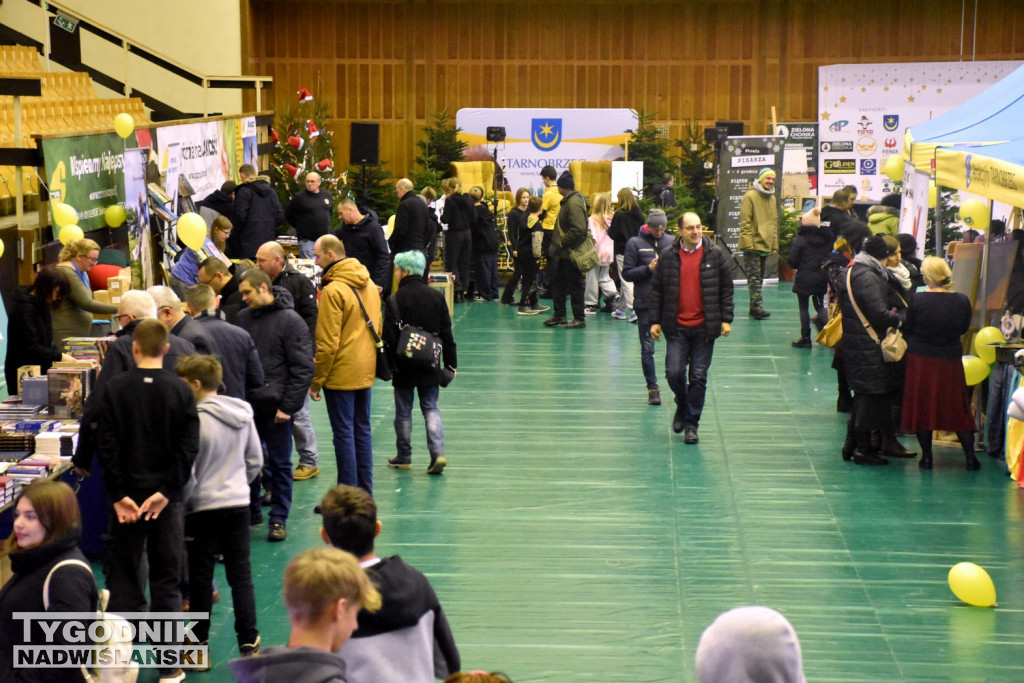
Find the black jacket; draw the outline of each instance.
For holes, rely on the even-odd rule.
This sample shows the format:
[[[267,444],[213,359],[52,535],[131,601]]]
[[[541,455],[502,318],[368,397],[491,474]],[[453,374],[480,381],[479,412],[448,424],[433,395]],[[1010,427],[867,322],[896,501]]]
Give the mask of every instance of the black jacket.
[[[222,289],[218,294],[220,298],[219,309],[225,314],[226,318],[229,323],[236,324],[238,312],[244,308],[245,306],[238,288],[239,278],[240,273],[236,272],[224,285]]]
[[[846,271],[839,283],[840,300],[843,319],[842,351],[847,370],[847,380],[852,390],[867,394],[885,394],[897,390],[902,384],[903,363],[885,363],[878,343],[873,340],[863,325],[850,300],[850,292],[846,285]],[[884,338],[889,328],[901,326],[900,316],[891,310],[895,303],[893,295],[899,286],[895,279],[881,263],[866,254],[862,253],[857,255],[850,269],[850,287],[858,305],[879,339]]]
[[[444,296],[439,291],[432,289],[420,275],[409,275],[402,279],[395,294],[388,298],[384,306],[383,323],[383,338],[388,348],[394,350],[398,339],[399,329],[393,312],[392,299],[396,302],[403,323],[415,326],[438,336],[442,343],[442,362],[436,370],[422,370],[403,366],[401,358],[394,357],[395,370],[392,382],[396,386],[431,386],[440,384],[442,368],[457,369],[456,343],[453,336],[451,320]]]
[[[453,193],[446,198],[441,218],[441,222],[448,226],[448,232],[458,232],[470,230],[475,216],[475,208],[471,197],[462,193]]]
[[[309,331],[311,342],[315,339],[318,311],[316,292],[315,287],[310,279],[296,270],[286,261],[283,269],[273,281],[273,285],[282,287],[288,290],[292,297],[294,309],[305,321]]]
[[[643,214],[639,206],[634,206],[632,210],[628,212],[620,210],[615,211],[612,218],[612,222],[608,230],[608,234],[614,242],[614,255],[625,254],[627,244],[630,239],[639,235],[640,228],[645,224]]]
[[[257,389],[263,385],[264,379],[261,361],[253,339],[245,330],[228,322],[222,310],[214,310],[201,312],[194,320],[200,325],[216,345],[223,372],[222,381],[225,387],[223,394],[244,400],[249,392]]]
[[[10,559],[13,575],[0,590],[0,630],[0,680],[16,683],[83,681],[80,669],[13,668],[13,648],[17,645],[58,645],[66,643],[61,627],[55,631],[52,639],[47,641],[41,629],[34,629],[28,641],[23,636],[22,622],[13,620],[13,612],[44,612],[43,588],[47,577],[55,565],[65,560],[74,559],[88,563],[77,545],[80,530],[75,529],[42,545],[11,553]],[[93,575],[80,565],[64,565],[54,573],[49,586],[49,612],[90,612],[96,609],[98,592]]]
[[[313,352],[312,343],[306,324],[294,309],[290,293],[285,288],[274,286],[273,291],[275,298],[270,304],[257,308],[247,308],[239,312],[237,324],[250,334],[256,345],[264,372],[264,385],[250,393],[247,398],[258,416],[272,415],[279,409],[287,415],[293,415],[302,407],[313,376]]]
[[[190,316],[186,314],[183,318],[170,329],[171,334],[192,343],[197,353],[202,354],[219,355],[219,349],[214,341],[207,333],[205,329]]]
[[[832,251],[833,241],[831,232],[814,226],[801,226],[792,244],[787,260],[788,265],[797,271],[794,281],[793,292],[807,296],[822,295],[826,292],[828,284],[827,277],[821,266]]]
[[[314,194],[306,189],[302,189],[293,196],[285,208],[284,215],[289,224],[295,228],[297,239],[313,241],[329,232],[332,212],[332,203],[330,193],[323,189]]]
[[[7,350],[5,362],[5,372],[9,396],[17,393],[17,370],[21,365],[39,365],[43,376],[53,363],[61,359],[62,353],[60,349],[53,341],[51,310],[48,306],[29,293],[29,288],[22,287],[16,290],[13,295],[11,304],[8,309]]]
[[[509,213],[507,217],[506,224],[507,242],[511,250],[518,252],[522,255],[532,254],[532,233],[527,226],[528,212],[515,206]]]
[[[394,229],[388,241],[391,253],[396,254],[407,251],[422,251],[426,248],[425,237],[428,208],[421,198],[414,192],[410,190],[400,200],[395,218]]]
[[[284,222],[284,212],[274,188],[262,177],[238,185],[235,194],[233,228],[228,245],[229,255],[235,258],[245,258],[254,259],[257,250],[263,243],[277,239],[277,227]]]
[[[497,252],[498,244],[498,239],[495,219],[493,214],[484,201],[474,206],[475,214],[474,221],[472,225],[472,252],[479,254],[493,254]]]
[[[654,273],[648,265],[662,252],[671,246],[672,238],[667,232],[662,234],[657,240],[644,227],[638,236],[632,238],[627,242],[624,254],[622,276],[626,281],[634,283],[633,298],[633,308],[638,315],[648,313],[650,294]]]
[[[344,224],[333,232],[343,243],[347,257],[354,258],[367,268],[374,283],[380,287],[390,286],[390,251],[384,232],[376,218],[367,213],[359,222],[353,225]]]
[[[733,322],[733,285],[730,261],[721,250],[714,246],[709,237],[703,237],[700,270],[700,280],[704,306],[705,325],[709,339],[716,339],[721,333],[721,324]],[[660,325],[667,338],[674,336],[677,329],[677,303],[680,284],[679,279],[681,238],[676,237],[670,247],[662,251],[652,280],[649,310],[651,323]]]
[[[227,194],[218,189],[208,195],[203,199],[196,203],[196,212],[198,213],[203,208],[207,208],[212,210],[229,219],[234,225],[234,199],[231,194]]]

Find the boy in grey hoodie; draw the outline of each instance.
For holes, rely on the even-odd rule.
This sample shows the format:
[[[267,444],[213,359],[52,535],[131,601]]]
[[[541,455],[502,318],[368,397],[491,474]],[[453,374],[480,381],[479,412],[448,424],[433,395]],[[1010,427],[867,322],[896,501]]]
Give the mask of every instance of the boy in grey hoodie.
[[[218,395],[217,388],[222,382],[222,368],[216,356],[196,355],[182,358],[176,368],[179,377],[189,385],[195,398],[200,424],[199,453],[184,491],[186,515],[185,526],[188,549],[190,608],[192,612],[208,612],[212,610],[213,574],[216,553],[223,554],[227,579],[232,591],[236,634],[240,653],[245,657],[259,653],[260,646],[250,562],[250,541],[249,518],[250,481],[257,477],[263,462],[261,443],[254,424],[252,407],[241,399]],[[201,620],[193,631],[202,642],[208,641],[210,620]]]
[[[291,630],[287,647],[269,647],[258,657],[231,660],[231,668],[237,682],[245,683],[346,683],[346,666],[343,660],[331,654],[341,648],[357,627],[357,613],[364,608],[372,613],[380,608],[382,598],[354,556],[334,547],[318,547],[301,553],[288,564],[284,576],[284,601],[288,611]]]

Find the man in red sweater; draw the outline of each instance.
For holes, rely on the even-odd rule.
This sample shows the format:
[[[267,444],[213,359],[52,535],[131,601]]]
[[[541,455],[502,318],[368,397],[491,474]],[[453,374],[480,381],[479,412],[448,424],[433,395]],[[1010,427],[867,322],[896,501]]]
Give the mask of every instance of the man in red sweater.
[[[660,255],[653,275],[649,307],[652,337],[658,342],[664,332],[667,346],[665,363],[667,380],[674,394],[677,407],[672,426],[675,433],[685,432],[685,444],[698,443],[697,430],[705,399],[708,372],[716,337],[729,335],[733,318],[733,284],[728,257],[708,239],[703,237],[701,221],[697,214],[687,211],[680,220],[680,235]]]

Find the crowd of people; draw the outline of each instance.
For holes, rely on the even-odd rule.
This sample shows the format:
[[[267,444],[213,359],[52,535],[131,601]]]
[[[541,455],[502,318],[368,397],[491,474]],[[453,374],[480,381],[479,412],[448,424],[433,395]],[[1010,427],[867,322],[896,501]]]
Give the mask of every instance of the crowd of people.
[[[102,564],[114,612],[213,610],[213,566],[222,557],[231,591],[239,656],[231,666],[240,680],[344,680],[347,671],[358,680],[508,681],[502,673],[463,672],[453,633],[428,579],[397,556],[378,558],[373,543],[382,528],[373,499],[373,449],[370,420],[371,388],[385,365],[393,383],[396,451],[388,467],[413,468],[412,407],[416,395],[425,424],[428,475],[441,475],[448,463],[438,396],[457,373],[457,351],[448,304],[425,279],[443,233],[445,263],[454,276],[455,302],[500,300],[527,317],[549,310],[539,299],[551,296],[553,312],[543,325],[579,329],[600,312],[636,324],[649,405],[663,402],[655,365],[656,343],[665,340],[664,372],[676,408],[670,425],[686,444],[697,444],[715,341],[730,335],[734,318],[733,258],[705,234],[700,215],[685,211],[672,238],[662,207],[643,214],[631,190],[583,198],[571,173],[542,168],[543,196],[517,191],[506,229],[514,273],[502,292],[497,279],[498,227],[480,186],[463,191],[457,178],[444,180],[441,199],[401,178],[394,229],[387,239],[377,216],[348,198],[338,203],[339,229],[330,231],[333,201],[313,172],[285,208],[252,167],[240,168],[241,184],[227,183],[199,206],[210,232],[202,251],[182,250],[169,285],[127,292],[113,308],[92,300],[87,271],[98,261],[99,246],[87,238],[66,246],[56,267],[41,270],[32,286],[18,292],[11,315],[21,336],[7,360],[8,383],[19,365],[61,361],[60,334],[88,334],[93,314],[111,315],[118,327],[87,405],[73,463],[82,477],[99,471],[110,503],[110,529]],[[889,212],[865,224],[851,214],[855,193],[844,187],[824,210],[807,213],[790,252],[802,330],[793,347],[811,348],[811,330],[829,322],[828,303],[842,312],[842,339],[835,352],[840,409],[851,412],[842,458],[864,466],[917,455],[899,444],[897,430],[917,435],[923,470],[933,467],[932,430],[954,430],[963,446],[967,470],[980,467],[973,453],[974,422],[959,356],[972,311],[967,297],[950,292],[951,270],[942,258],[916,262],[913,238],[890,235]],[[284,573],[285,602],[292,628],[287,648],[261,648],[250,560],[250,530],[262,527],[268,507],[267,540],[285,541],[294,482],[319,477],[319,451],[309,416],[310,401],[325,400],[337,466],[337,483],[320,502],[325,547],[297,554]],[[15,532],[9,540],[16,576],[0,593],[0,620],[35,601],[41,576],[80,554],[75,547],[81,525],[73,492],[61,483],[43,482],[26,487],[16,506]],[[700,681],[743,666],[743,638],[764,638],[790,680],[803,680],[798,642],[781,614],[743,611],[721,617],[705,634],[696,658]],[[750,320],[769,318],[760,290],[766,261],[779,247],[773,171],[763,169],[742,200],[740,246],[748,282]],[[92,574],[72,563],[61,565],[68,584],[87,588],[50,601],[65,611],[96,609]],[[297,231],[300,251],[320,268],[319,288],[289,264],[275,231],[285,216]],[[409,333],[437,346],[432,360],[397,352]],[[898,329],[907,338],[907,355],[889,358],[879,342]],[[662,206],[674,206],[669,177],[656,195]],[[162,670],[162,681],[183,680],[181,669]],[[8,671],[6,643],[0,642],[0,675]],[[209,638],[209,619],[194,630],[201,642]]]

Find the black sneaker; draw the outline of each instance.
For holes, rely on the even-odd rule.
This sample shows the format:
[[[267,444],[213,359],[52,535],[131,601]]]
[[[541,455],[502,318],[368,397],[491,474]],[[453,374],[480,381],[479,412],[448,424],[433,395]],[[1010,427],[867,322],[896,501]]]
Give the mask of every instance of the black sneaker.
[[[404,458],[399,456],[395,456],[388,459],[387,462],[388,466],[397,469],[407,470],[412,468],[412,463],[411,458]]]
[[[567,329],[581,329],[586,327],[586,322],[582,319],[574,319],[566,324]]]
[[[535,303],[530,308],[537,313],[542,313],[551,310],[549,306],[540,305]]]
[[[508,299],[510,300],[503,299],[499,302],[503,305],[511,306],[516,305],[514,300]]]
[[[529,316],[538,315],[541,311],[537,309],[532,308],[528,306],[520,307],[519,308],[516,315]]]
[[[544,321],[543,325],[550,327],[567,324],[566,318],[562,317],[554,316]]]
[[[447,463],[445,456],[443,454],[435,455],[431,455],[431,460],[430,464],[426,470],[427,474],[436,475],[441,475]]]
[[[252,657],[259,654],[261,647],[261,639],[258,634],[254,643],[244,644],[239,645],[239,652],[241,657]]]
[[[262,511],[250,514],[250,528],[258,528],[263,524],[264,518]]]
[[[684,411],[684,407],[678,404],[672,423],[672,429],[674,433],[681,433],[684,428],[684,422],[685,416]]]
[[[273,542],[278,542],[286,540],[287,537],[286,526],[284,522],[276,521],[271,521],[269,526],[268,541]]]
[[[684,441],[687,444],[697,444],[699,440],[696,428],[689,428],[685,430]]]
[[[657,406],[661,405],[660,389],[656,387],[654,388],[648,388],[648,404],[651,405]]]

